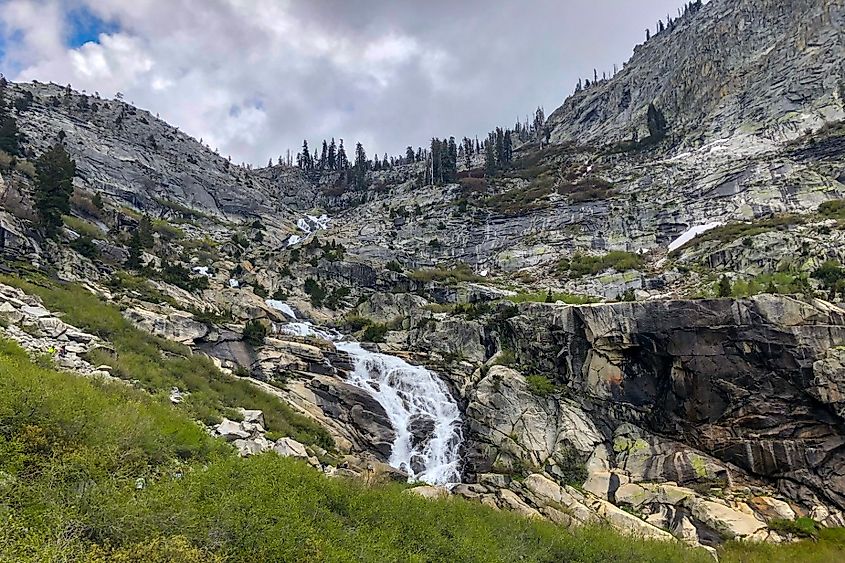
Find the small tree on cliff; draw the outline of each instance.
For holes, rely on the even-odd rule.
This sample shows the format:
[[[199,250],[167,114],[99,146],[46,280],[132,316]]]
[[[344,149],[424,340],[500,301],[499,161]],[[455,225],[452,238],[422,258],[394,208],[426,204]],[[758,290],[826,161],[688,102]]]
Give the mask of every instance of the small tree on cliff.
[[[732,289],[730,281],[726,276],[722,276],[719,281],[717,287],[717,291],[718,297],[722,298],[731,297],[732,293]]]
[[[657,141],[664,138],[667,130],[667,124],[664,114],[652,103],[648,106],[647,117],[647,123],[650,135],[652,140]]]
[[[61,215],[70,211],[70,198],[73,191],[72,180],[75,174],[76,168],[75,162],[71,159],[61,144],[57,144],[36,160],[37,179],[35,189],[35,205],[38,212],[42,228],[49,237],[55,236],[62,223]]]

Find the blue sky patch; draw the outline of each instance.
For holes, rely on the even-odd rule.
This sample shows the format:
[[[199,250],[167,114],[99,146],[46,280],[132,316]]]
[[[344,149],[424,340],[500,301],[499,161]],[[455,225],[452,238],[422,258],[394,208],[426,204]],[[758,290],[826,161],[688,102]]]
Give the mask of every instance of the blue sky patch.
[[[85,7],[81,7],[70,11],[67,15],[67,20],[69,28],[69,34],[67,38],[68,47],[75,48],[90,42],[97,42],[100,34],[105,33],[114,33],[119,29],[116,24],[102,20]]]

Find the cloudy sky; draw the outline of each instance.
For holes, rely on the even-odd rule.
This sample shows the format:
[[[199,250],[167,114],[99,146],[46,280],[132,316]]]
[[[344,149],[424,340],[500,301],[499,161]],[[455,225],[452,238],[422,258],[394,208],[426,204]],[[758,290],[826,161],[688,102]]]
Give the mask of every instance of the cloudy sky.
[[[578,78],[621,66],[648,28],[683,4],[682,0],[263,0],[0,0],[0,71],[13,80],[51,81],[108,97],[122,91],[126,100],[160,115],[169,122],[239,160],[261,165],[308,139],[311,145],[328,137],[344,138],[349,145],[360,139],[369,153],[401,153],[407,144],[422,145],[433,136],[481,135],[497,125],[510,125],[540,105],[550,114],[572,90]]]

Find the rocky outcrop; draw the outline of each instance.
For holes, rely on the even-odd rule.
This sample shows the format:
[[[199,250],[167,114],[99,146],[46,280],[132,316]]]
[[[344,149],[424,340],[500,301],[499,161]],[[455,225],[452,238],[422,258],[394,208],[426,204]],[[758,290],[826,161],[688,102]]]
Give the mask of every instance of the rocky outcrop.
[[[747,300],[653,302],[581,307],[528,306],[511,322],[518,358],[553,376],[573,394],[588,400],[601,417],[618,425],[628,421],[665,436],[678,436],[682,441],[750,474],[770,479],[795,497],[819,498],[845,508],[845,486],[841,477],[845,462],[838,448],[845,436],[842,420],[836,412],[837,385],[835,348],[845,344],[845,312],[822,301],[805,302],[786,297],[761,296]],[[683,481],[696,467],[691,461],[674,468],[664,477]],[[722,472],[713,465],[708,471]]]
[[[58,368],[85,375],[111,379],[109,366],[94,366],[84,359],[89,352],[105,345],[97,336],[86,333],[64,322],[56,315],[45,308],[39,299],[7,285],[0,284],[0,335],[16,342],[31,355],[46,358]]]
[[[568,99],[548,120],[551,139],[608,142],[648,137],[646,109],[652,103],[663,112],[675,137],[687,136],[692,141],[724,137],[738,131],[794,136],[808,127],[818,126],[826,119],[842,118],[843,110],[838,91],[845,51],[839,33],[845,20],[842,4],[835,0],[713,0],[696,12],[676,20],[634,50],[634,56],[616,76],[593,84]]]

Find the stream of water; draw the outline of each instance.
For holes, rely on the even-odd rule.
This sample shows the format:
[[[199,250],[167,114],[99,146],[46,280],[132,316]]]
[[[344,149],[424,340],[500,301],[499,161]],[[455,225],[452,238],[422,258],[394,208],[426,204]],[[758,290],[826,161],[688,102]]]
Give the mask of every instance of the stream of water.
[[[334,342],[337,349],[349,354],[354,368],[347,381],[372,395],[385,410],[396,434],[388,464],[409,473],[409,480],[441,485],[460,482],[460,448],[462,440],[460,412],[457,404],[445,385],[435,373],[421,366],[414,366],[397,357],[366,350],[359,344],[336,332],[320,329],[306,322],[293,322],[282,327],[283,332],[303,336],[317,336]]]

